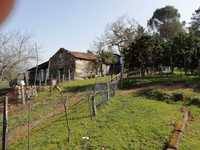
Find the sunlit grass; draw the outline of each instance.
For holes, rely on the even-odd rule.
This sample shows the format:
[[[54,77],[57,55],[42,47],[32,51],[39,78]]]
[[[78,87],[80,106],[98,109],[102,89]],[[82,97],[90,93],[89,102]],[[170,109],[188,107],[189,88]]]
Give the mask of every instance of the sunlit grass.
[[[32,140],[32,149],[36,150],[67,149],[65,148],[74,149],[102,149],[103,147],[106,149],[150,149],[148,150],[162,149],[167,141],[169,136],[172,129],[171,122],[176,120],[180,118],[180,115],[178,109],[181,106],[177,105],[172,105],[157,101],[149,101],[142,97],[137,97],[129,96],[125,97],[119,96],[114,98],[106,105],[98,109],[98,114],[96,120],[90,120],[90,118],[75,119],[70,121],[70,126],[72,130],[72,136],[71,143],[67,145],[66,139],[66,135],[67,135],[65,126],[66,124],[65,120],[64,115],[58,116],[49,120],[49,121],[38,127],[33,130],[31,138]],[[88,104],[84,103],[85,104],[80,105],[75,108],[76,110],[72,111],[69,116],[73,118],[89,115]],[[27,139],[22,139],[9,147],[13,149],[17,148],[23,150],[25,145],[26,145]],[[84,140],[83,137],[89,137],[89,140]]]
[[[172,123],[181,119],[180,109],[183,104],[182,102],[170,103],[155,98],[151,98],[141,95],[131,93],[126,96],[121,96],[119,94],[106,104],[98,108],[96,120],[90,120],[90,114],[87,91],[88,87],[94,86],[94,82],[101,83],[108,81],[110,77],[102,77],[97,80],[93,79],[88,80],[66,81],[59,86],[64,89],[64,97],[62,97],[56,89],[51,95],[48,89],[40,91],[37,98],[36,96],[32,101],[32,105],[36,105],[32,108],[31,117],[31,121],[38,121],[55,111],[59,103],[68,98],[72,101],[79,99],[85,100],[83,102],[70,109],[70,125],[72,132],[71,141],[69,145],[67,142],[67,137],[65,116],[63,112],[45,120],[33,129],[31,133],[31,149],[36,150],[54,150],[77,149],[113,149],[134,149],[132,150],[145,149],[152,150],[163,149],[170,135],[173,128]],[[181,149],[186,150],[191,148],[195,150],[200,146],[199,140],[200,138],[200,110],[198,106],[193,104],[194,105],[188,105],[194,117],[194,121],[189,124],[181,143]],[[25,106],[20,108],[17,112],[9,113],[9,133],[17,127],[27,124],[27,106]],[[200,97],[200,94],[189,88],[178,88],[176,89],[168,88],[162,89],[153,89],[163,93],[171,94],[176,93],[181,93],[188,97]],[[21,137],[11,139],[12,144],[9,144],[9,149],[12,150],[18,149],[23,150],[27,150],[27,134]],[[198,77],[194,76],[188,77],[176,75],[171,77],[170,81],[185,81],[191,83],[198,81]],[[149,83],[164,83],[168,82],[169,78],[152,78],[139,79],[141,82],[136,82],[140,85],[142,81]],[[83,139],[83,137],[89,137],[89,140]],[[23,129],[27,132],[27,127]],[[62,105],[58,107],[63,107]]]

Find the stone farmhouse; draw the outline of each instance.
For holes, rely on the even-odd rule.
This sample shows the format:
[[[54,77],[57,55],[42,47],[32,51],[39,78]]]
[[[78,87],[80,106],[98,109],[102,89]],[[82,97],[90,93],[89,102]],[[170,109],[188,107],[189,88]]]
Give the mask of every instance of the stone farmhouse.
[[[94,76],[99,74],[101,72],[95,66],[98,64],[96,55],[95,55],[91,53],[87,53],[71,51],[67,50],[63,48],[60,48],[49,60],[37,66],[32,68],[27,71],[28,80],[29,84],[33,84],[36,79],[37,84],[46,84],[48,83],[50,79],[55,79],[59,82],[66,80],[71,80],[84,79],[94,77]],[[103,70],[104,74],[112,74],[110,73],[116,74],[120,72],[120,65],[119,60],[120,62],[120,57],[119,55],[115,55],[115,56],[118,60],[116,64],[104,64],[103,66]]]

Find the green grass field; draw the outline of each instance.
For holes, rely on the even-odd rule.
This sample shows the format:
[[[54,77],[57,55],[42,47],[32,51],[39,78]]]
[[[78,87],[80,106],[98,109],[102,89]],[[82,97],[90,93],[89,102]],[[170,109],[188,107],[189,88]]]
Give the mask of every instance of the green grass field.
[[[150,101],[142,97],[125,96],[118,96],[113,98],[109,103],[98,110],[98,114],[96,119],[91,121],[89,117],[83,117],[89,115],[88,106],[86,102],[76,108],[70,112],[69,116],[76,119],[70,120],[70,126],[72,130],[72,139],[70,144],[67,144],[66,139],[66,134],[67,136],[65,125],[66,123],[63,114],[51,119],[46,122],[41,126],[36,128],[32,131],[31,141],[32,148],[36,150],[43,150],[47,149],[51,150],[60,149],[101,149],[103,148],[108,149],[162,149],[167,141],[169,137],[172,127],[170,123],[179,119],[180,118],[180,114],[178,110],[180,106],[178,105],[172,105],[164,103],[157,101]],[[11,145],[9,149],[14,149],[17,147],[22,150],[22,149],[26,149],[27,138],[24,138]],[[83,137],[89,137],[89,140],[84,140]]]
[[[198,102],[192,103],[186,103],[183,101],[173,101],[173,99],[169,102],[159,98],[157,95],[149,96],[139,92],[130,89],[128,90],[118,90],[116,96],[112,98],[107,104],[98,107],[96,119],[92,120],[90,118],[90,113],[88,101],[88,94],[86,89],[94,85],[95,79],[85,80],[66,82],[61,85],[65,92],[63,97],[60,96],[58,92],[54,91],[52,95],[46,90],[40,92],[38,96],[32,102],[31,119],[31,123],[35,125],[31,131],[30,144],[32,150],[58,150],[75,149],[80,150],[84,149],[99,150],[105,149],[112,150],[130,149],[137,150],[162,150],[165,146],[170,136],[173,129],[173,124],[181,119],[182,115],[180,109],[182,106],[188,104],[187,106],[192,112],[194,119],[188,126],[181,142],[181,150],[198,150],[200,146],[200,111]],[[27,134],[27,120],[28,116],[27,111],[27,106],[20,106],[14,111],[9,113],[9,131],[10,135],[9,144],[9,150],[26,150],[28,145]],[[155,93],[159,93],[171,95],[174,93],[182,93],[186,98],[193,97],[189,100],[194,100],[198,101],[199,93],[190,88],[166,88],[149,90],[148,92]],[[78,104],[70,107],[69,113],[71,133],[71,139],[70,143],[67,143],[67,133],[65,116],[63,110],[62,100],[68,97],[71,105],[78,103]],[[182,81],[191,83],[195,83],[199,77],[187,77],[180,75],[182,76],[171,77],[171,81]],[[148,83],[168,83],[169,81],[165,77],[159,78],[151,78],[153,77],[144,80],[145,83],[148,79]],[[96,81],[99,83],[109,80],[105,77]],[[143,82],[134,85],[143,85]],[[15,131],[15,135],[11,132]],[[81,103],[78,102],[82,99]]]

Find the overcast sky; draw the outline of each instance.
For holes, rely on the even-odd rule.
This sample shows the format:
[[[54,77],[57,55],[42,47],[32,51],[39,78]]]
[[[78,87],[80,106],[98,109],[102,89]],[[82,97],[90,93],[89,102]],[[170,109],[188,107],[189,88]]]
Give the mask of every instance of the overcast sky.
[[[6,22],[0,27],[0,31],[6,32],[15,31],[27,32],[31,34],[36,42],[40,44],[41,50],[40,49],[41,57],[41,62],[47,59],[61,47],[71,50],[81,51],[85,51],[89,49],[93,41],[104,32],[105,26],[115,20],[119,17],[125,15],[135,19],[142,25],[146,27],[146,23],[148,19],[152,16],[154,9],[162,7],[166,5],[172,5],[176,7],[181,14],[181,19],[189,22],[193,12],[200,6],[200,0],[18,0],[16,7],[12,14]]]

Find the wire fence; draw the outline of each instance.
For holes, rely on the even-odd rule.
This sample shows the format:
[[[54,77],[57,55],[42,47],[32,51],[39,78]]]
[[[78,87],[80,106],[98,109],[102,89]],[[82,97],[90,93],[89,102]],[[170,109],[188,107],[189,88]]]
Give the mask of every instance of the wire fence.
[[[9,118],[6,125],[7,130],[6,135],[7,140],[6,141],[7,145],[10,141],[11,138],[17,140],[23,138],[27,138],[26,143],[22,142],[27,149],[31,149],[31,131],[41,125],[45,122],[54,117],[61,115],[65,115],[65,120],[67,140],[68,144],[70,142],[73,135],[72,128],[70,125],[72,121],[80,120],[83,118],[88,118],[95,119],[97,112],[97,108],[109,101],[111,97],[115,96],[118,84],[118,80],[113,80],[115,81],[104,83],[98,83],[82,92],[73,93],[70,97],[67,93],[57,93],[58,95],[52,98],[47,95],[44,95],[44,99],[41,99],[36,101],[31,98],[27,99],[25,105],[19,105],[12,111],[12,106],[8,105]],[[5,124],[4,113],[1,114],[0,120],[1,126],[0,130],[1,136],[1,140],[3,135]],[[5,96],[0,97],[0,106],[3,112],[4,105]],[[77,98],[78,93],[79,94],[79,98]],[[2,141],[0,145],[2,148]],[[73,98],[75,94],[76,98]]]
[[[97,84],[94,86],[93,93],[91,97],[91,103],[92,117],[95,117],[97,113],[97,107],[98,107],[106,103],[110,100],[111,97],[115,96],[116,91],[118,86],[118,82],[120,82],[118,80],[114,80],[114,81],[101,84]]]

